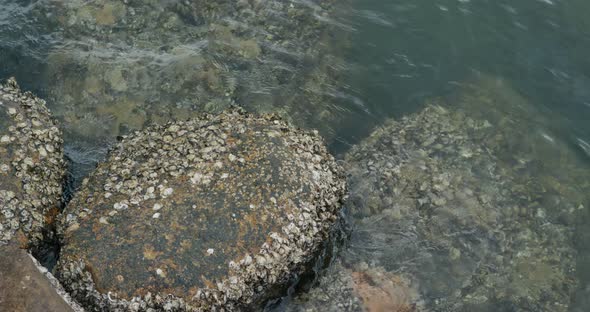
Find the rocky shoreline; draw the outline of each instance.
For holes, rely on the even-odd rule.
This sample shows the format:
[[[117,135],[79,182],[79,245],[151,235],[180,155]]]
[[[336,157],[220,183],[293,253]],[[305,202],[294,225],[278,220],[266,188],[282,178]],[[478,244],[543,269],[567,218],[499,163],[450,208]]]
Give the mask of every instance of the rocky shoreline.
[[[63,158],[63,143],[61,133],[46,106],[44,101],[27,92],[22,91],[15,80],[11,78],[4,84],[0,84],[0,310],[13,311],[63,311],[71,308],[71,311],[83,311],[78,305],[74,303],[48,270],[40,265],[27,250],[37,251],[42,248],[45,241],[53,238],[53,233],[50,229],[61,209],[62,186],[65,175],[65,164]]]
[[[27,93],[22,93],[13,79],[2,87],[1,104],[17,125],[9,125],[9,117],[1,121],[8,134],[2,136],[7,174],[14,165],[16,171],[9,180],[2,180],[2,207],[3,235],[13,248],[39,248],[44,239],[53,238],[56,218],[61,250],[56,273],[64,289],[47,269],[33,270],[39,282],[48,286],[30,286],[45,290],[43,301],[69,304],[72,310],[81,311],[79,304],[92,311],[116,310],[149,311],[156,310],[181,311],[238,310],[260,306],[280,293],[293,277],[306,271],[337,222],[339,211],[347,193],[342,170],[327,151],[318,133],[295,129],[275,115],[250,115],[238,107],[216,115],[203,115],[185,122],[178,121],[150,127],[132,134],[111,150],[109,158],[88,177],[67,207],[61,213],[61,188],[65,174],[61,137],[42,101]],[[45,197],[37,203],[31,195],[52,191],[54,202]],[[0,306],[20,309],[12,294]],[[23,194],[7,195],[10,187],[19,187],[18,181],[23,181]],[[41,267],[23,250],[22,255],[33,269]],[[21,218],[10,211],[18,199]],[[16,262],[2,268],[2,275],[18,266]],[[4,286],[18,282],[19,276],[11,276]],[[71,301],[64,288],[77,302]]]
[[[0,148],[7,179],[1,181],[2,226],[5,248],[37,248],[57,222],[61,251],[56,271],[63,288],[47,269],[32,270],[46,275],[45,288],[77,312],[84,308],[91,311],[195,311],[256,309],[285,294],[294,282],[293,278],[319,266],[314,263],[336,226],[346,194],[347,218],[352,228],[345,245],[326,270],[321,270],[314,286],[279,305],[288,311],[491,311],[496,308],[565,312],[576,288],[575,220],[580,217],[587,202],[585,171],[568,171],[577,167],[575,156],[547,145],[548,139],[511,136],[521,127],[531,128],[527,120],[518,121],[505,112],[479,115],[481,103],[502,110],[501,102],[523,101],[500,82],[484,76],[456,97],[454,105],[443,105],[436,100],[419,113],[388,121],[345,155],[340,167],[326,149],[319,133],[295,129],[276,115],[257,115],[235,108],[216,114],[203,114],[192,119],[155,125],[123,137],[87,179],[59,216],[64,169],[61,136],[42,100],[21,91],[13,79],[1,87],[3,143]],[[25,251],[20,251],[30,268],[41,268]],[[25,203],[18,214],[13,212],[14,200]],[[529,150],[543,150],[543,154],[530,154]],[[344,173],[350,188],[346,192]],[[528,109],[524,102],[517,108]]]
[[[351,237],[335,265],[338,269],[328,269],[317,282],[316,287],[294,299],[289,311],[322,311],[329,307],[341,311],[493,311],[501,310],[552,311],[568,311],[577,283],[576,219],[584,218],[584,209],[589,203],[587,178],[590,172],[580,169],[574,152],[547,139],[551,134],[531,130],[545,123],[528,103],[501,80],[482,75],[453,97],[450,105],[435,99],[424,110],[397,120],[389,120],[346,154],[344,165],[350,186]],[[527,114],[513,113],[513,109],[528,110]]]
[[[457,87],[458,92],[444,99],[432,99],[417,113],[386,121],[335,161],[323,143],[334,139],[350,114],[345,104],[337,104],[344,64],[340,57],[349,42],[335,35],[335,29],[347,28],[334,17],[335,1],[203,1],[41,1],[24,10],[58,38],[33,57],[43,59],[43,68],[32,65],[43,91],[61,126],[56,125],[44,101],[20,89],[13,78],[0,86],[0,255],[14,254],[0,269],[0,289],[21,285],[34,289],[0,294],[0,310],[23,310],[26,303],[54,302],[54,310],[127,311],[233,311],[258,309],[296,311],[570,311],[572,297],[589,298],[589,290],[578,287],[581,273],[589,270],[590,251],[578,246],[587,236],[590,173],[559,136],[558,122],[541,114],[503,80],[481,74]],[[320,256],[342,216],[351,224],[350,234],[327,265]],[[55,269],[45,270],[30,255],[41,260],[48,241],[60,259]],[[63,138],[72,167],[66,174]],[[310,285],[299,285],[304,274],[312,274]]]
[[[43,230],[48,220],[59,212],[65,169],[63,157],[63,143],[61,133],[46,106],[44,101],[27,92],[22,92],[14,79],[10,79],[4,84],[0,85],[0,211],[0,244],[5,244],[14,239],[18,239],[22,245],[30,248],[38,246],[43,239]]]

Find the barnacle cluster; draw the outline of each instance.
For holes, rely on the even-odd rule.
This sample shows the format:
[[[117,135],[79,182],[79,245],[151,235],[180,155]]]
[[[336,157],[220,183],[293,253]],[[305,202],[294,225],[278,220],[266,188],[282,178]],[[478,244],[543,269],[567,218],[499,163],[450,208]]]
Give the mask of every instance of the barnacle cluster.
[[[37,246],[42,239],[42,230],[50,213],[56,213],[61,201],[62,187],[65,171],[61,133],[52,119],[44,101],[36,97],[29,92],[22,92],[14,79],[10,79],[4,84],[0,85],[0,244],[5,244],[15,238],[16,234],[21,233],[24,245],[31,247]]]
[[[344,311],[359,311],[372,308],[404,306],[403,311],[481,311],[504,310],[566,311],[578,286],[579,259],[585,257],[575,244],[586,228],[587,208],[590,203],[588,178],[590,174],[579,162],[578,155],[558,139],[554,120],[549,121],[502,79],[482,75],[465,84],[462,90],[446,99],[432,99],[423,111],[394,120],[389,120],[346,154],[344,165],[349,181],[352,232],[348,249],[342,253],[338,269],[330,269],[320,278],[318,287],[298,296],[290,311],[323,311],[327,305]],[[418,294],[402,297],[394,303],[384,292],[413,294],[414,289]],[[391,276],[408,282],[392,286],[392,279],[383,276]],[[369,286],[358,285],[359,276],[370,280]]]
[[[289,282],[291,274],[302,273],[326,237],[338,216],[338,212],[345,195],[345,182],[340,168],[326,150],[318,133],[294,129],[275,115],[253,116],[237,108],[218,115],[206,115],[184,122],[175,122],[149,127],[125,137],[82,185],[81,189],[64,211],[61,227],[63,245],[58,271],[59,279],[78,301],[95,310],[122,308],[145,311],[151,309],[199,311],[217,309],[232,310],[260,304]]]

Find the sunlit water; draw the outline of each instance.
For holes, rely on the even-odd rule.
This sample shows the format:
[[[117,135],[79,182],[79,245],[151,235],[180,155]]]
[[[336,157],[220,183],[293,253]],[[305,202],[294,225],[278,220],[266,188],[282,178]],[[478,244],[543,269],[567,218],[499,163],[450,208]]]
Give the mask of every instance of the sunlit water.
[[[216,112],[230,105],[241,105],[252,111],[278,112],[299,126],[319,128],[335,154],[341,158],[387,120],[419,113],[432,102],[495,125],[503,138],[492,147],[477,141],[495,154],[489,161],[497,164],[514,185],[538,184],[541,190],[558,184],[546,197],[536,198],[525,186],[520,202],[535,202],[537,214],[518,213],[518,218],[509,216],[493,226],[531,227],[531,231],[543,235],[544,227],[532,228],[541,210],[545,226],[558,226],[573,254],[575,289],[567,292],[569,311],[587,311],[590,304],[590,191],[588,187],[590,163],[590,56],[590,2],[579,0],[562,1],[552,0],[505,1],[356,0],[339,3],[328,1],[272,1],[257,8],[254,1],[242,1],[240,10],[233,10],[233,2],[215,1],[214,15],[199,14],[187,7],[176,7],[169,1],[131,2],[132,12],[115,1],[0,1],[0,79],[15,75],[23,87],[43,96],[63,126],[66,137],[66,153],[71,165],[72,185],[76,185],[104,155],[116,137],[151,123],[186,117],[200,111]],[[350,195],[362,205],[351,204],[347,216],[350,237],[336,249],[329,265],[319,265],[319,279],[275,305],[274,310],[293,310],[322,306],[338,311],[338,299],[318,297],[313,292],[331,291],[323,280],[351,270],[356,287],[365,275],[379,288],[380,276],[397,276],[411,279],[412,293],[407,300],[417,300],[414,308],[442,312],[445,300],[459,300],[471,285],[463,285],[464,280],[474,280],[478,257],[461,257],[454,248],[442,255],[429,250],[464,240],[495,241],[466,226],[462,235],[442,241],[405,227],[403,222],[383,222],[384,214],[378,210],[354,211],[355,206],[368,207],[372,194],[384,190],[369,189],[366,193]],[[518,311],[526,308],[517,302],[492,298],[472,309],[492,311]],[[539,269],[528,280],[521,277],[528,272],[515,270],[508,279],[540,284],[553,277]],[[503,182],[478,174],[480,184],[501,187]],[[529,300],[527,311],[542,311],[545,303]],[[442,154],[441,165],[456,166],[452,154]],[[460,257],[463,267],[449,269],[451,260]],[[575,206],[575,212],[561,214],[559,209],[571,209],[564,202]],[[352,190],[365,190],[358,178]],[[487,249],[493,257],[496,247],[490,245]],[[503,198],[504,202],[517,202],[517,198]],[[435,285],[440,280],[449,282],[445,286]],[[512,283],[526,290],[532,286]],[[427,253],[429,261],[418,260]],[[451,232],[439,231],[441,237]]]

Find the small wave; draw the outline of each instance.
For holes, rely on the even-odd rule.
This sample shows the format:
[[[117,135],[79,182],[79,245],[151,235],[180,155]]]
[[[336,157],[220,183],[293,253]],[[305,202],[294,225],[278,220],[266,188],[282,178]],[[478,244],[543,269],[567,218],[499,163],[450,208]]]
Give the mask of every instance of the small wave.
[[[589,158],[590,156],[590,143],[580,138],[577,138],[578,145],[585,153]]]

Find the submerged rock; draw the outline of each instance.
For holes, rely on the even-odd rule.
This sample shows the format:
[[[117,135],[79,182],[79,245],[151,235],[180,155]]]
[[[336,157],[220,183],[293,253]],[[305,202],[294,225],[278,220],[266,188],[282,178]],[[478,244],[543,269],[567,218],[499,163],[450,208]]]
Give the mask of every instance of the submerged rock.
[[[63,44],[54,46],[49,53],[47,75],[51,99],[57,104],[55,110],[67,123],[67,130],[82,138],[113,137],[140,129],[152,122],[162,123],[174,119],[182,119],[200,112],[217,113],[236,103],[253,112],[278,113],[293,120],[300,126],[310,126],[331,132],[326,120],[336,121],[344,111],[329,104],[337,95],[334,89],[341,61],[331,52],[340,51],[343,40],[336,39],[331,29],[335,28],[333,0],[316,0],[308,2],[260,1],[91,1],[76,0],[41,4],[37,9],[52,12],[48,16],[59,21]]]
[[[69,296],[48,270],[40,265],[28,252],[20,248],[14,244],[0,246],[0,311],[23,312],[82,312],[83,310],[77,303],[73,302]]]
[[[223,308],[229,310],[255,306],[278,293],[293,274],[301,273],[313,258],[335,221],[345,193],[345,184],[339,168],[326,150],[318,134],[295,130],[273,115],[256,117],[237,110],[232,110],[216,116],[207,115],[185,122],[174,122],[161,126],[153,126],[124,138],[90,177],[84,181],[80,191],[69,204],[62,220],[63,247],[58,267],[59,277],[73,296],[92,310],[123,308],[135,310],[154,308],[169,310],[207,310]]]
[[[307,292],[303,292],[293,299],[293,304],[288,305],[285,310],[289,311],[362,312],[412,312],[419,311],[419,297],[417,291],[406,278],[401,275],[387,271],[380,267],[370,267],[363,262],[351,268],[337,261],[318,281],[318,285]]]
[[[347,154],[347,168],[350,174],[351,198],[355,213],[355,228],[347,261],[352,263],[372,258],[371,264],[406,275],[419,290],[426,309],[436,311],[495,311],[499,309],[518,310],[566,311],[575,287],[575,251],[573,247],[573,228],[548,212],[567,209],[571,200],[558,193],[551,194],[554,202],[543,202],[537,188],[521,181],[531,181],[509,171],[519,168],[508,166],[486,142],[493,141],[501,134],[488,120],[470,118],[461,110],[451,111],[438,106],[430,106],[421,112],[398,121],[390,121]]]
[[[587,271],[588,248],[583,243],[588,231],[588,209],[590,202],[590,172],[577,153],[565,141],[556,120],[548,120],[502,79],[480,75],[445,100],[433,99],[423,111],[398,120],[389,120],[369,137],[349,151],[344,162],[349,178],[352,233],[346,250],[342,251],[339,265],[324,272],[317,286],[308,293],[297,295],[288,306],[289,311],[361,311],[392,303],[381,291],[388,288],[379,277],[370,279],[380,291],[362,285],[364,297],[354,294],[354,276],[347,272],[378,271],[403,278],[418,294],[406,297],[410,306],[418,311],[558,311],[580,310],[571,304],[575,293],[580,307],[585,307],[580,299],[588,295],[581,272]]]
[[[44,101],[36,97],[29,92],[22,92],[14,79],[9,79],[4,85],[0,85],[0,246],[16,238],[16,232],[22,233],[20,243],[26,247],[36,246],[42,239],[42,231],[46,222],[51,220],[51,214],[56,215],[61,201],[62,187],[65,171],[64,165],[61,133],[52,119]]]

